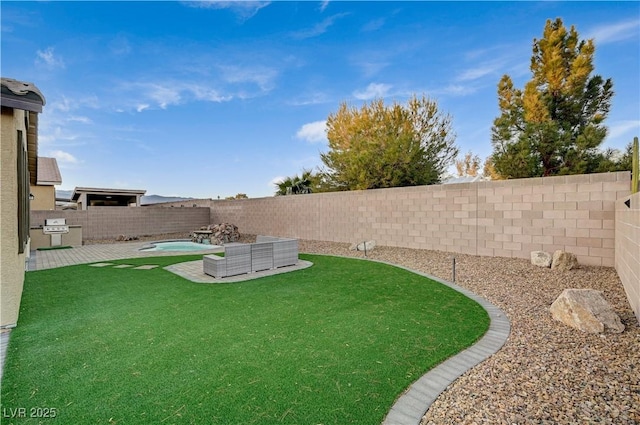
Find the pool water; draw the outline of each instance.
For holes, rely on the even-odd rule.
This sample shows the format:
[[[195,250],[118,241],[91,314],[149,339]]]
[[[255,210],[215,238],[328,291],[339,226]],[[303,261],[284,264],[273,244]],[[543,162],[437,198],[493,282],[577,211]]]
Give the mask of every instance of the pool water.
[[[168,241],[166,242],[156,242],[152,243],[150,247],[145,247],[140,250],[145,251],[177,251],[181,252],[198,251],[210,250],[215,249],[219,247],[218,245],[202,244],[192,242],[188,241]]]

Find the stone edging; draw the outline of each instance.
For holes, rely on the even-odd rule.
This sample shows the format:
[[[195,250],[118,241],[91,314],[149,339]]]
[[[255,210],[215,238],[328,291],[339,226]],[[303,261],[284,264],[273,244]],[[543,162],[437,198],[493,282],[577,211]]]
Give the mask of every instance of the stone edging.
[[[477,343],[441,363],[414,382],[396,401],[383,421],[382,425],[419,425],[424,415],[431,405],[444,390],[459,377],[472,368],[496,353],[505,343],[510,333],[510,322],[503,311],[488,301],[466,289],[448,281],[399,265],[382,261],[368,259],[374,261],[398,267],[423,276],[447,286],[461,293],[480,304],[487,312],[490,318],[490,325],[488,330]]]
[[[489,329],[477,343],[444,361],[421,377],[415,382],[397,399],[384,420],[382,425],[419,425],[424,415],[431,405],[444,390],[460,376],[498,351],[505,343],[510,333],[510,323],[503,311],[491,303],[468,290],[448,281],[393,263],[372,259],[312,253],[312,255],[323,255],[377,262],[400,268],[427,278],[449,287],[461,293],[481,305],[489,315],[490,321]],[[185,263],[179,263],[164,268],[194,282],[204,283],[242,281],[280,272],[297,270],[313,264],[299,259],[299,266],[287,267],[281,269],[273,270],[268,273],[263,272],[227,278],[217,279],[202,274],[202,260]],[[197,262],[198,274],[206,277],[189,275]]]

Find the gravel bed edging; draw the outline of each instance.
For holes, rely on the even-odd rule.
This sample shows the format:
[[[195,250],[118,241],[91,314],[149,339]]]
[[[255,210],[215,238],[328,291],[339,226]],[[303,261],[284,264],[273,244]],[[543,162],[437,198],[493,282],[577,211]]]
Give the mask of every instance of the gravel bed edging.
[[[399,247],[377,246],[366,258],[382,260],[445,279],[451,277],[451,259],[455,256],[457,265],[456,284],[481,296],[500,308],[511,321],[511,334],[502,349],[458,378],[433,402],[422,419],[421,425],[459,424],[464,425],[525,425],[529,424],[550,425],[605,424],[618,425],[640,425],[640,328],[615,269],[610,267],[585,266],[566,272],[559,272],[531,265],[530,260],[518,258],[488,257]],[[553,319],[549,311],[550,304],[566,288],[600,289],[627,328],[621,333],[590,334],[573,329]],[[300,252],[328,254],[362,258],[364,253],[349,250],[349,244],[300,239]]]
[[[509,336],[511,327],[510,322],[502,310],[488,301],[472,292],[453,283],[410,268],[384,261],[369,259],[366,261],[373,261],[397,267],[428,278],[456,290],[481,305],[489,315],[490,325],[486,333],[473,345],[446,360],[430,370],[413,383],[396,401],[385,418],[382,425],[419,425],[424,415],[431,405],[444,390],[459,377],[497,352],[506,342]]]

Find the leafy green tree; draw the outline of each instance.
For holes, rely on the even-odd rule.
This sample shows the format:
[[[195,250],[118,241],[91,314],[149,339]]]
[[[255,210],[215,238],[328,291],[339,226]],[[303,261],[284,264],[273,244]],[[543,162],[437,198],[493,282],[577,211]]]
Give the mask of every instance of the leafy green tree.
[[[478,172],[480,168],[480,157],[477,155],[475,155],[470,151],[465,154],[464,158],[455,160],[455,165],[458,177],[469,176],[474,177],[478,175]]]
[[[525,86],[524,90],[516,89],[509,75],[504,75],[498,85],[498,101],[501,114],[494,121],[492,132],[493,153],[492,158],[495,169],[500,175],[509,178],[588,173],[597,171],[597,167],[592,161],[605,137],[607,130],[603,123],[609,112],[613,92],[611,79],[604,80],[600,75],[592,75],[595,48],[593,40],[579,40],[579,36],[573,25],[568,32],[561,20],[546,21],[542,40],[534,39],[531,63],[532,78]]]
[[[303,169],[301,176],[296,175],[292,177],[287,177],[276,185],[277,187],[276,196],[288,195],[307,194],[317,191],[318,181],[319,177],[313,174],[314,173],[310,170]]]
[[[625,148],[624,150],[612,149],[610,148],[597,153],[590,158],[590,167],[597,172],[632,171],[633,146],[631,141]]]
[[[346,103],[341,104],[338,111],[329,115],[327,122],[327,136],[329,143],[329,152],[320,155],[326,167],[323,175],[328,185],[335,190],[357,190],[430,184],[439,182],[441,176],[457,155],[458,151],[454,144],[455,136],[451,130],[451,116],[442,114],[439,110],[436,102],[425,97],[419,98],[413,96],[405,106],[397,103],[387,107],[382,100],[375,100],[359,109],[347,107]]]
[[[225,198],[227,200],[245,199],[248,199],[248,197],[246,194],[242,193],[239,193],[234,196],[230,196]]]

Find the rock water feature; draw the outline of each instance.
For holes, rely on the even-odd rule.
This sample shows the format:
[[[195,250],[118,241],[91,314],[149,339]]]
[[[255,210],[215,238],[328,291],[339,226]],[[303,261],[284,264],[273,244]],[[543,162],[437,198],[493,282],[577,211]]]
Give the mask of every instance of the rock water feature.
[[[237,226],[227,223],[222,223],[220,224],[214,224],[202,227],[191,234],[191,239],[193,242],[206,244],[219,245],[223,245],[230,242],[236,242],[241,237]]]

